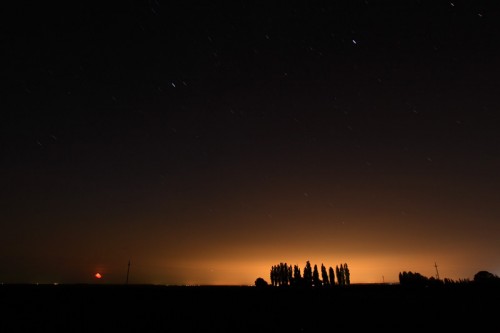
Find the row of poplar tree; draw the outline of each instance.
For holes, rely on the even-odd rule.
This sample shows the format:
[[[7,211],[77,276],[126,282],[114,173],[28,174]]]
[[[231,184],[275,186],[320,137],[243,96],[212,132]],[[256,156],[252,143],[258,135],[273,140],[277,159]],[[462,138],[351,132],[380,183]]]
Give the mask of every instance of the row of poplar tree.
[[[270,272],[271,286],[303,286],[310,287],[333,286],[337,285],[341,286],[350,285],[350,274],[348,266],[346,263],[341,264],[336,266],[335,270],[330,266],[327,272],[327,268],[321,263],[321,277],[316,263],[312,269],[310,262],[307,261],[302,274],[298,265],[293,266],[286,263],[282,263],[272,266]]]

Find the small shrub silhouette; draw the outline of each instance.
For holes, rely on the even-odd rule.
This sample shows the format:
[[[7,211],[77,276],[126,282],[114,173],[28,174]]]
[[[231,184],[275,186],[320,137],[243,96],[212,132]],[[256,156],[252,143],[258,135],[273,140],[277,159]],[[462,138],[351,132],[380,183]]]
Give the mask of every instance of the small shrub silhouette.
[[[255,280],[255,286],[261,288],[266,287],[268,286],[268,282],[263,279],[263,278],[260,277]]]

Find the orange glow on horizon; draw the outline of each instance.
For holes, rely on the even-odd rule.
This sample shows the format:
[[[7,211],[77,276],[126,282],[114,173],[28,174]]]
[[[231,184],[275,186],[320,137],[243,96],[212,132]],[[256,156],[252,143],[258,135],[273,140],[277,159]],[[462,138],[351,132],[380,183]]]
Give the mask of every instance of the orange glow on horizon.
[[[172,262],[155,265],[157,267],[163,267],[167,268],[155,278],[168,284],[209,285],[253,285],[256,278],[261,277],[269,283],[269,274],[271,266],[282,262],[291,265],[297,264],[302,272],[308,259],[312,266],[317,265],[319,269],[323,263],[327,268],[331,267],[335,268],[339,263],[347,263],[351,274],[351,283],[399,283],[398,274],[403,271],[418,272],[428,277],[436,276],[435,260],[438,263],[440,278],[462,279],[466,278],[471,279],[476,271],[481,270],[481,265],[475,266],[463,265],[460,260],[451,256],[442,256],[437,259],[430,255],[424,254],[418,255],[414,254],[380,255],[367,256],[362,254],[354,256],[331,256],[336,259],[325,260],[328,256],[316,255],[308,257],[300,256],[292,256],[287,260],[276,258],[267,259],[246,257],[242,260],[227,259],[219,258],[211,260],[195,260],[173,264]]]

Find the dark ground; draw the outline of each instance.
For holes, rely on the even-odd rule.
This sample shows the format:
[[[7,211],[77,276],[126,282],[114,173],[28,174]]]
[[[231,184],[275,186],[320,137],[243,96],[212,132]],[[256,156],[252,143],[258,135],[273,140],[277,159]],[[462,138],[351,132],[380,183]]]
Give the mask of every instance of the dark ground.
[[[472,328],[474,332],[485,330],[497,331],[500,312],[500,288],[480,288],[474,285],[411,289],[396,285],[353,285],[343,288],[315,290],[306,290],[271,288],[260,289],[253,287],[178,287],[130,285],[126,286],[100,285],[1,285],[0,290],[0,332],[233,332],[339,332],[344,330],[425,331],[431,332],[437,329],[444,332]]]

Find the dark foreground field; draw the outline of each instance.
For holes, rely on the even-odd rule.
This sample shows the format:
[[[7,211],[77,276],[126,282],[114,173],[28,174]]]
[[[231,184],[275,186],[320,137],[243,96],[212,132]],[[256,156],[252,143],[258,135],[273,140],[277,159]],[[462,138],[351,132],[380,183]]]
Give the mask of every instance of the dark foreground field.
[[[178,287],[131,285],[127,286],[97,285],[1,285],[0,290],[0,332],[233,332],[338,332],[366,330],[375,331],[439,331],[446,332],[471,328],[474,333],[485,330],[496,332],[500,330],[500,288],[481,288],[475,285],[412,289],[396,285],[352,285],[344,288],[313,290],[243,287]]]

